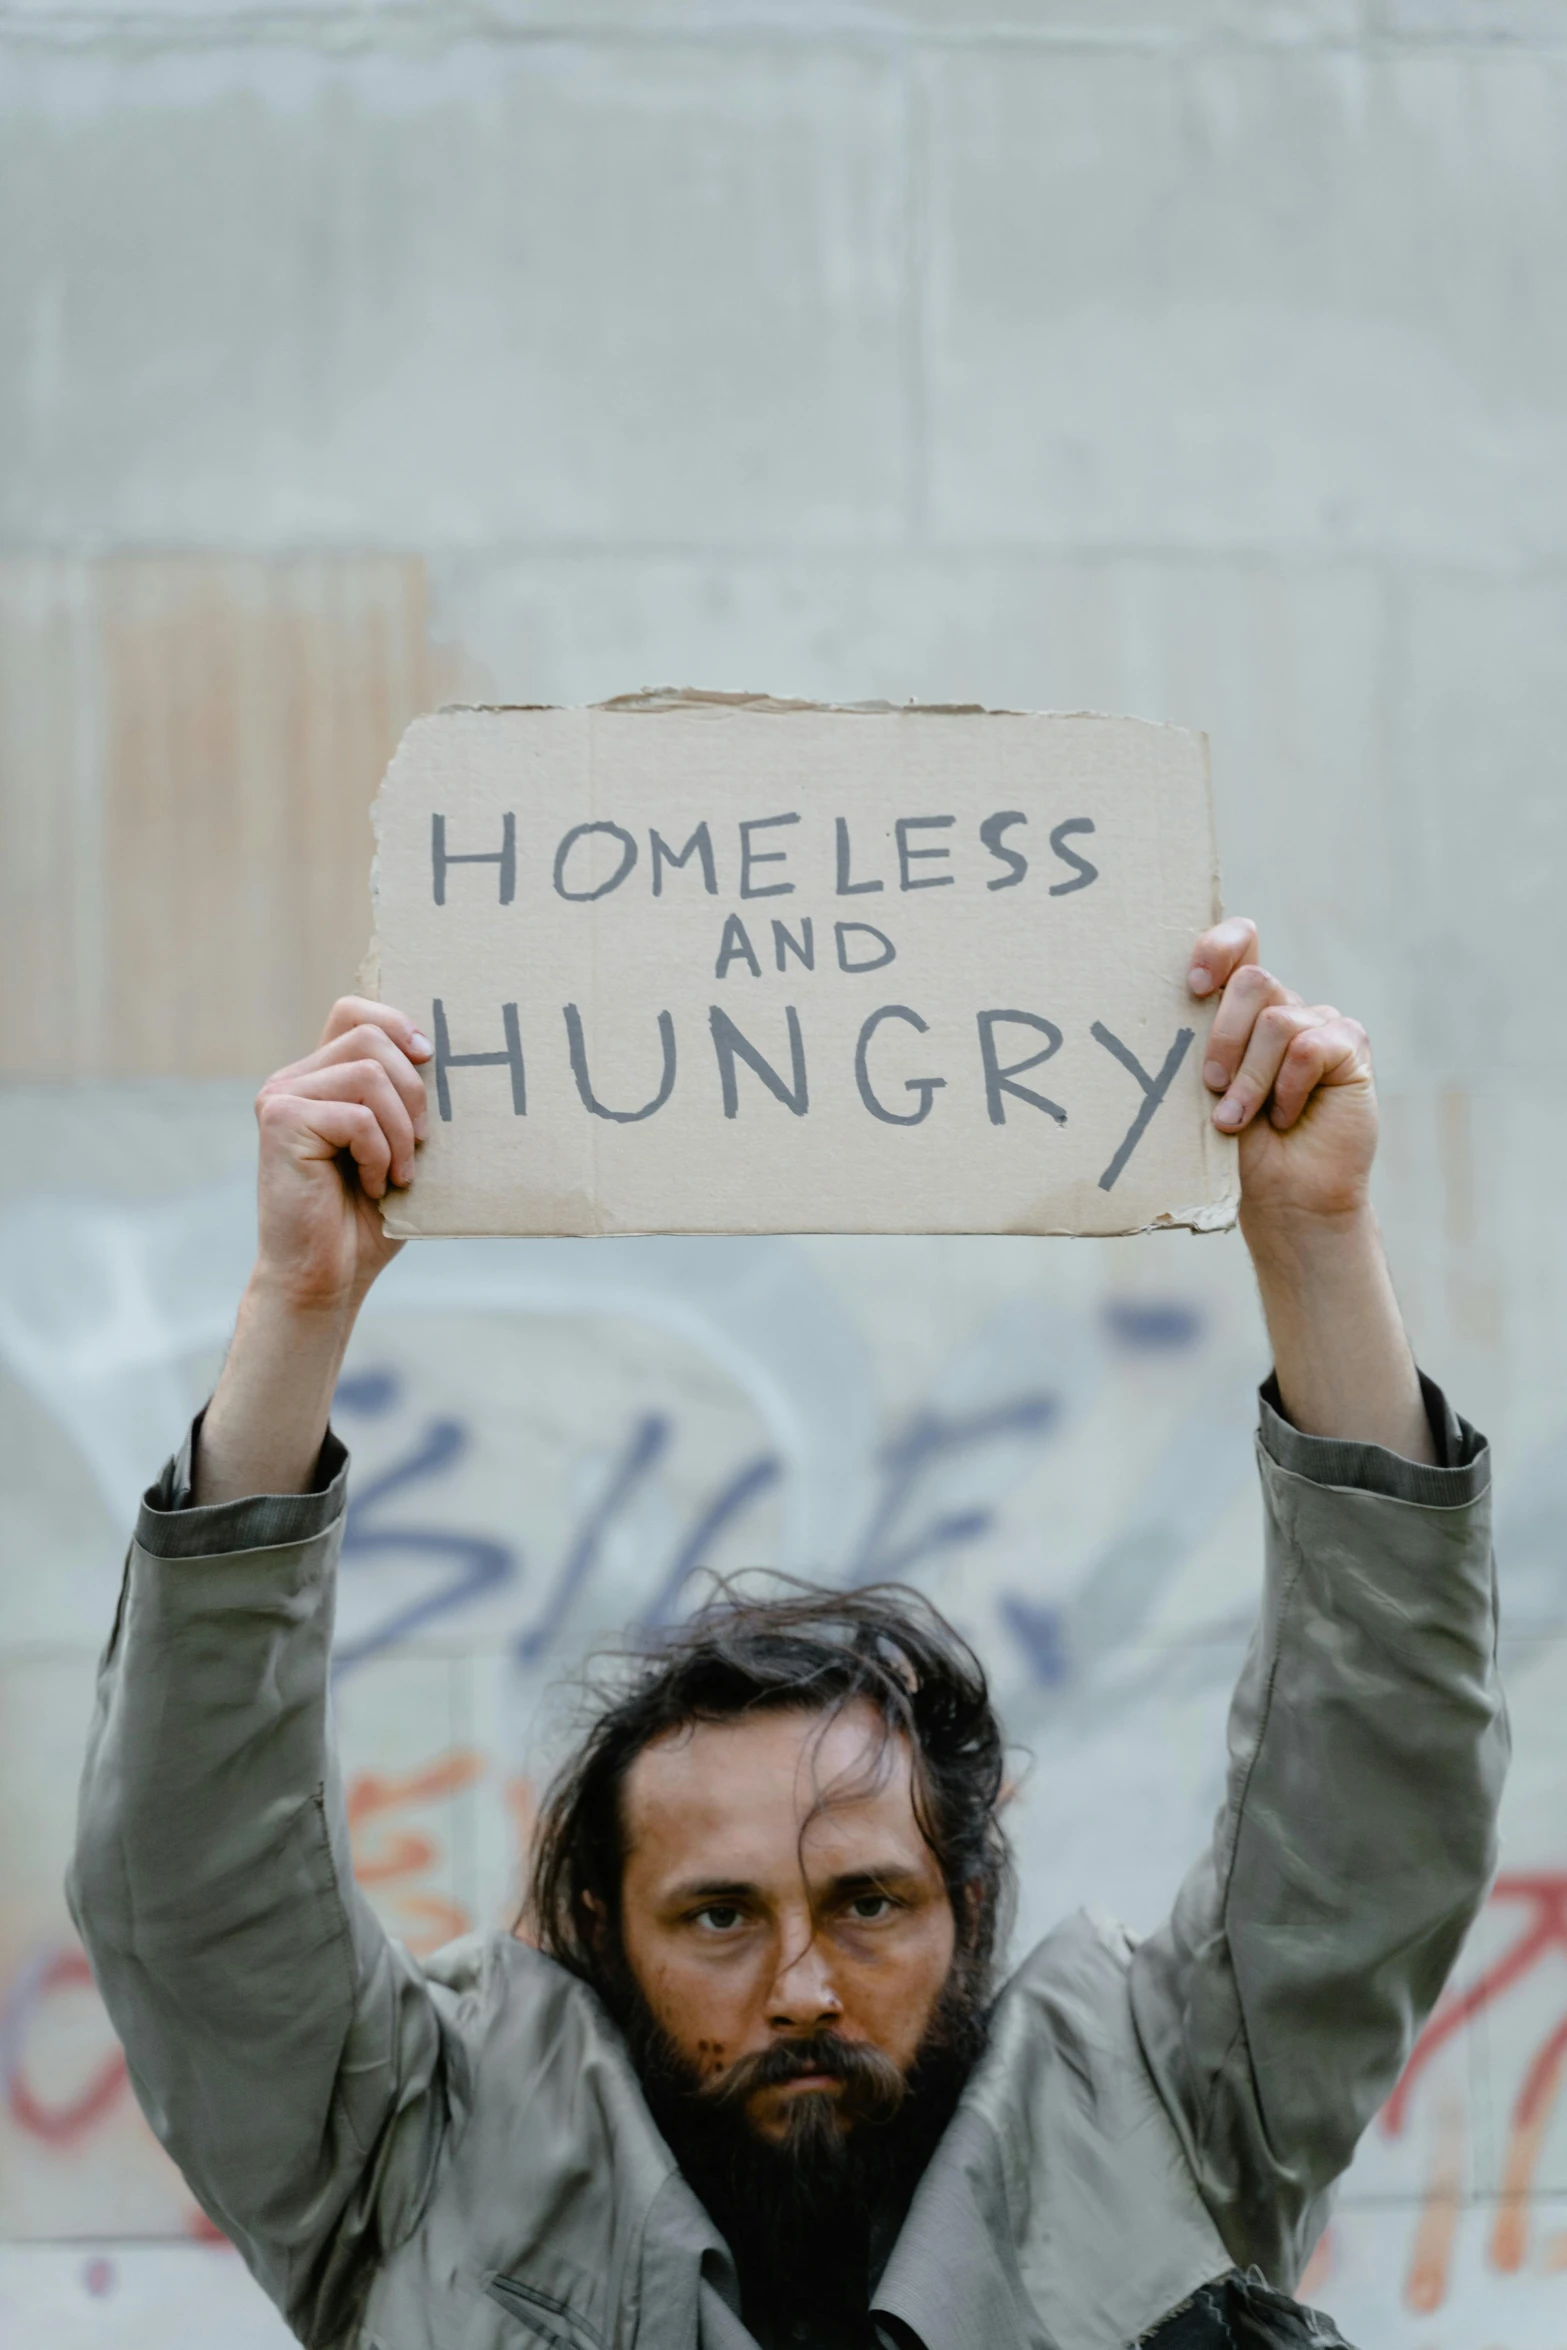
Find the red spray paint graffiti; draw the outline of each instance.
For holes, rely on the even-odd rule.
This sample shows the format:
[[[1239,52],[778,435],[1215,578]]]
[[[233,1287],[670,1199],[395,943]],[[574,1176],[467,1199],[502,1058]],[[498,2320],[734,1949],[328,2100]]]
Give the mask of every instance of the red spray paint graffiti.
[[[1389,2136],[1399,2136],[1406,2125],[1413,2089],[1439,2051],[1485,2011],[1519,1986],[1552,1951],[1567,1959],[1567,1872],[1520,1872],[1499,1876],[1491,1894],[1492,1903],[1525,1903],[1523,1926],[1509,1947],[1468,1986],[1440,2002],[1414,2048],[1399,2083],[1383,2111],[1382,2126]],[[1491,2267],[1501,2274],[1517,2274],[1528,2256],[1531,2203],[1540,2157],[1567,2066],[1566,2017],[1550,2031],[1528,2065],[1513,2105],[1488,2251]],[[1405,2294],[1411,2307],[1432,2312],[1445,2301],[1461,2205],[1462,2117],[1445,2109],[1437,2129],[1437,2158],[1427,2189]]]
[[[49,2102],[34,2088],[26,2066],[26,2044],[30,2030],[45,2002],[67,1989],[93,1989],[93,1978],[85,1954],[73,1944],[45,1948],[20,1970],[11,1987],[0,2020],[0,2082],[11,2119],[28,2134],[53,2146],[72,2146],[84,2137],[115,2105],[127,2086],[126,2062],[118,2047],[106,2055],[81,2089],[58,2103]]]

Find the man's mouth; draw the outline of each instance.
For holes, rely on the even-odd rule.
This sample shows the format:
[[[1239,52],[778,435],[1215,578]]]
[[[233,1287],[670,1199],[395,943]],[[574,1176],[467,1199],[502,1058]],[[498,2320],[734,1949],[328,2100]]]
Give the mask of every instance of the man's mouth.
[[[768,2110],[777,2118],[781,2108],[799,2106],[805,2114],[811,2098],[825,2098],[841,2120],[887,2120],[899,2109],[906,2087],[904,2076],[884,2053],[864,2043],[847,2041],[835,2033],[824,2032],[806,2041],[774,2043],[764,2050],[743,2057],[700,2089],[704,2101],[748,2112],[756,2124]]]

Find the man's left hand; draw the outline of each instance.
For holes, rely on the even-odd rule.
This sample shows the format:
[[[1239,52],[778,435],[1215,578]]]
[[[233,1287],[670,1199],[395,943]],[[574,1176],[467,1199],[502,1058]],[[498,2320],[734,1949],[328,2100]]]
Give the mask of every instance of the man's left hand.
[[[1220,1000],[1205,1055],[1204,1081],[1219,1099],[1212,1115],[1219,1130],[1239,1137],[1243,1220],[1347,1217],[1365,1208],[1377,1137],[1377,1111],[1369,1044],[1364,1028],[1329,1005],[1310,1005],[1260,965],[1257,925],[1234,917],[1205,932],[1194,950],[1189,984],[1197,997]]]

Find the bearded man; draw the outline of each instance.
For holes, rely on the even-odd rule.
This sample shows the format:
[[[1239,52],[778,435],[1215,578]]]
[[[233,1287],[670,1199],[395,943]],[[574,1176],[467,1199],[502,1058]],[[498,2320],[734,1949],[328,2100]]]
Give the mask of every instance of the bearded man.
[[[1367,1197],[1377,1121],[1365,1034],[1329,1007],[1309,1007],[1259,967],[1254,927],[1230,921],[1197,942],[1192,991],[1220,999],[1205,1066],[1220,1129],[1240,1134],[1243,1221],[1275,1354],[1259,1431],[1267,1533],[1263,1610],[1231,1714],[1229,1786],[1212,1845],[1149,1940],[1079,1915],[1054,1931],[995,1996],[1008,1886],[1001,1733],[974,1656],[913,1593],[795,1590],[770,1600],[724,1595],[631,1669],[544,1806],[527,1936],[473,1936],[423,1965],[387,1938],[353,1883],[326,1690],[347,1465],[328,1408],[357,1307],[392,1252],[374,1202],[410,1178],[425,1119],[424,1038],[388,1006],[340,1003],[319,1050],[262,1089],[259,1256],[214,1400],[145,1502],[102,1675],[71,1887],[73,1907],[149,2121],[304,2343],[343,2350],[1110,2350],[1335,2345],[1338,2331],[1290,2300],[1340,2174],[1433,2003],[1488,1883],[1507,1731],[1497,1683],[1486,1449],[1414,1369]]]

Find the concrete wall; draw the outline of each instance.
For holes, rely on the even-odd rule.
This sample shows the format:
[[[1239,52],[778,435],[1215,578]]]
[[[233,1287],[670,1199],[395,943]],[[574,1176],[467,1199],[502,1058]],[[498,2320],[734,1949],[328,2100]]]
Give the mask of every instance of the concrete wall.
[[[192,2208],[136,2119],[70,1942],[57,1887],[91,1677],[132,1499],[210,1374],[245,1266],[248,1081],[302,1046],[363,944],[368,798],[402,722],[439,698],[584,700],[651,682],[1140,711],[1211,731],[1229,902],[1259,915],[1271,959],[1372,1026],[1389,1104],[1381,1206],[1421,1354],[1498,1438],[1519,1742],[1506,1880],[1465,1963],[1471,1975],[1542,1920],[1521,1981],[1424,2074],[1402,2135],[1373,2130],[1313,2286],[1369,2350],[1554,2350],[1567,2319],[1567,2117],[1552,2119],[1567,1943],[1561,1728],[1567,1576],[1559,902],[1567,861],[1567,15],[1550,0],[1136,0],[738,5],[0,4],[0,1405],[0,1800],[11,1829],[0,1912],[0,2313],[28,2343],[275,2342],[278,2330],[226,2252],[194,2242]],[[1244,1391],[1262,1356],[1244,1263],[1231,1242],[1154,1241],[426,1251],[402,1259],[343,1401],[371,1504],[346,1584],[344,1723],[366,1882],[414,1942],[504,1914],[545,1735],[543,1696],[599,1631],[650,1609],[691,1562],[907,1567],[976,1632],[1036,1768],[1018,1815],[1032,1929],[1083,1894],[1152,1925],[1216,1793],[1225,1684],[1256,1585]],[[422,1581],[379,1538],[421,1529],[434,1543]],[[457,1570],[476,1542],[505,1558],[482,1591]]]

